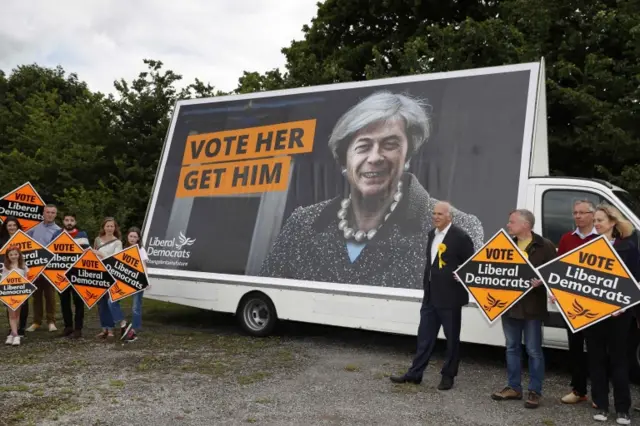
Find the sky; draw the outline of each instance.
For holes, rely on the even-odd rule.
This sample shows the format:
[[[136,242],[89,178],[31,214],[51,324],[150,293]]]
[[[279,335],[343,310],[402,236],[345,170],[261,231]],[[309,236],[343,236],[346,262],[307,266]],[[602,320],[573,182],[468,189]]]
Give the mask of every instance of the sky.
[[[57,0],[4,1],[0,15],[0,69],[9,74],[16,66],[35,63],[50,67],[60,65],[68,72],[74,72],[95,91],[114,93],[113,81],[121,78],[130,81],[147,68],[142,59],[162,60],[164,69],[170,69],[184,77],[180,85],[190,84],[196,77],[222,91],[235,90],[239,78],[244,70],[262,72],[275,68],[283,68],[286,60],[280,50],[290,45],[291,41],[303,39],[302,26],[311,22],[316,15],[318,0],[169,0]]]

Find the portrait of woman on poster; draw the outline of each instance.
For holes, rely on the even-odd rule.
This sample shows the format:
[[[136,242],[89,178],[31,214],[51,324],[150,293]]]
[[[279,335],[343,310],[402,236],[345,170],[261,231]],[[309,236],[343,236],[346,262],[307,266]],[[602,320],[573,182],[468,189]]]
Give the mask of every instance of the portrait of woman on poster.
[[[358,103],[341,116],[333,128],[328,144],[348,183],[350,193],[309,206],[296,208],[286,221],[261,268],[260,276],[417,289],[422,288],[427,248],[427,235],[433,227],[431,215],[438,200],[432,197],[409,170],[410,159],[429,138],[430,125],[423,101],[408,96],[379,90]],[[478,217],[454,209],[453,222],[467,232],[478,250],[484,242],[484,231]]]

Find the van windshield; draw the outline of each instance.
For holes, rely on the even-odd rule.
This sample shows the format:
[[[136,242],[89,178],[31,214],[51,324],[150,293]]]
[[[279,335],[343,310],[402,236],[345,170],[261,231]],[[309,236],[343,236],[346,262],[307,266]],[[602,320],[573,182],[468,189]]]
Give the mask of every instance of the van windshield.
[[[640,218],[640,201],[634,197],[626,191],[615,190],[614,193],[636,216]]]

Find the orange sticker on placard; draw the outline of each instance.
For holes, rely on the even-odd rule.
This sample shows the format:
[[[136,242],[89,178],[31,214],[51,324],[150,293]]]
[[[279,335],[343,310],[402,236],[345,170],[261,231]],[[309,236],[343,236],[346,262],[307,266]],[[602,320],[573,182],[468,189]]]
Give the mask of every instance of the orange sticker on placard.
[[[61,232],[47,247],[53,254],[53,257],[42,273],[55,288],[58,292],[62,292],[67,289],[70,284],[65,275],[66,271],[76,262],[84,250],[66,231]]]
[[[532,278],[539,278],[535,269],[530,263],[527,256],[521,251],[505,231],[501,229],[482,247],[469,259],[454,272],[468,292],[478,305],[485,318],[491,324],[499,318],[529,291],[533,288],[531,282]]]
[[[115,281],[102,262],[91,249],[89,249],[84,252],[65,274],[67,279],[90,310],[106,293]]]
[[[0,198],[0,222],[4,222],[10,216],[15,217],[18,221],[23,231],[27,231],[41,222],[44,218],[43,214],[44,212],[45,203],[31,184],[27,182]]]
[[[109,290],[110,298],[112,302],[120,300],[144,290],[148,285],[148,279],[138,246],[136,245],[127,248],[103,260],[103,262],[107,269],[117,282]]]
[[[574,334],[607,318],[616,311],[629,309],[640,302],[640,287],[628,270],[609,241],[604,236],[600,236],[538,268],[547,288],[555,297],[561,313]]]
[[[16,270],[12,270],[5,278],[0,281],[0,300],[10,309],[14,311],[20,307],[35,291],[36,287],[25,277]]]
[[[29,281],[34,282],[44,270],[53,257],[53,253],[22,231],[17,231],[0,250],[0,259],[4,259],[4,256],[8,248],[13,246],[17,247],[22,253],[25,260],[25,264],[28,268],[28,276],[26,277]]]

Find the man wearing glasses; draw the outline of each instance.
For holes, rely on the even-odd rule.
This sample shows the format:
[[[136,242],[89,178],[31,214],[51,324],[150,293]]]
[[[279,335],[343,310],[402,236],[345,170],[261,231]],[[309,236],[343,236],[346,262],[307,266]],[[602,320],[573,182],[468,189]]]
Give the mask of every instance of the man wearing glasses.
[[[572,379],[571,381],[572,391],[561,399],[562,403],[573,404],[587,400],[587,381],[588,369],[587,354],[584,350],[584,337],[583,332],[572,333],[567,325],[568,340],[571,363],[571,371]],[[557,255],[560,256],[582,245],[597,236],[594,226],[594,220],[595,204],[588,200],[578,200],[574,202],[573,211],[573,216],[576,226],[576,230],[568,232],[562,236],[559,242]]]

